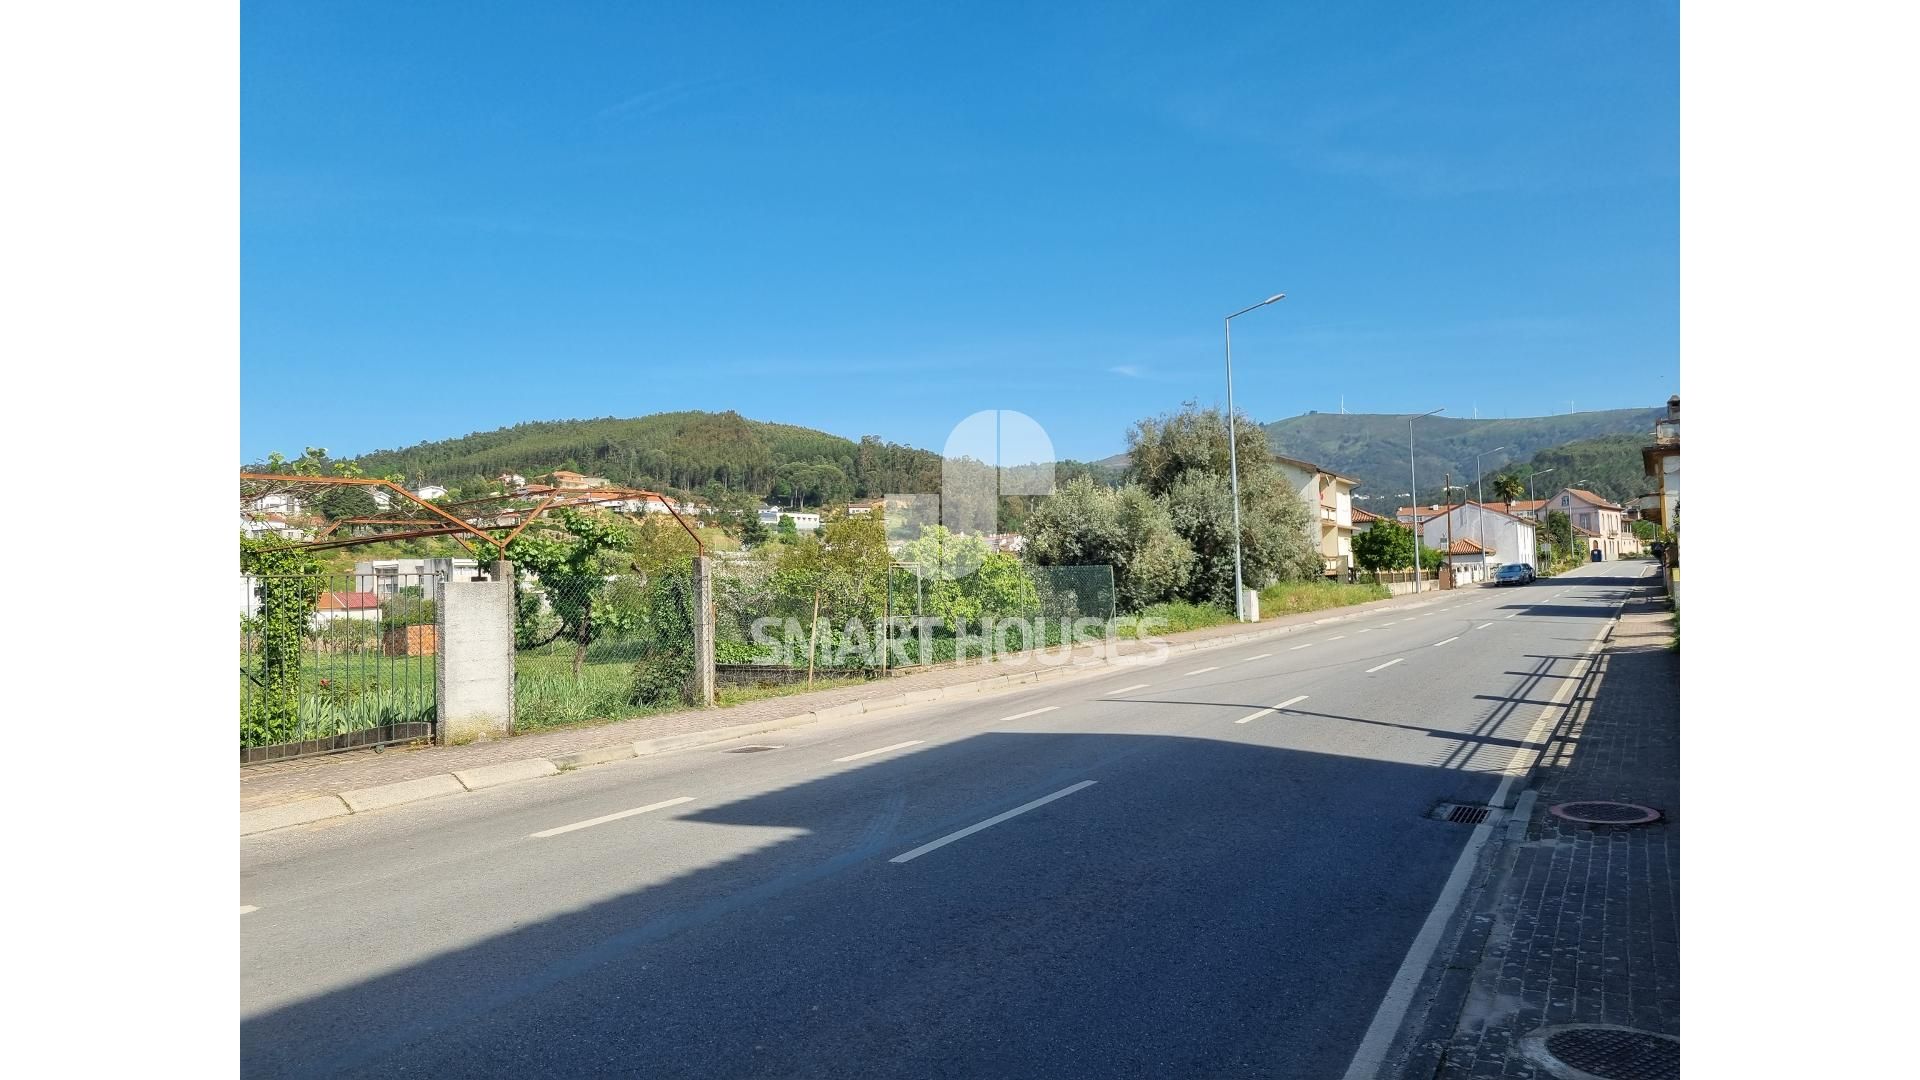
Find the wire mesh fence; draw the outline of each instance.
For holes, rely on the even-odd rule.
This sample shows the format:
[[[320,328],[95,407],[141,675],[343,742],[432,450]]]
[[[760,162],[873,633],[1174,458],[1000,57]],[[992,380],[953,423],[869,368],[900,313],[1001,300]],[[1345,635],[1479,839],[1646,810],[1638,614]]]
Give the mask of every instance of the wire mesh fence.
[[[248,764],[433,737],[437,718],[435,597],[437,575],[241,575],[240,728],[241,762]]]
[[[547,574],[544,578],[524,570],[515,575],[515,729],[525,731],[581,722],[618,719],[690,703],[689,688],[694,673],[692,561],[683,559],[649,575]]]
[[[1114,578],[1109,566],[1038,567],[1009,560],[988,562],[972,574],[949,578],[898,562],[869,574],[796,574],[783,572],[772,562],[739,556],[715,563],[716,655],[722,683],[785,683],[810,672],[813,678],[844,678],[1058,645],[1086,632],[1089,619],[1104,627],[1116,613]]]

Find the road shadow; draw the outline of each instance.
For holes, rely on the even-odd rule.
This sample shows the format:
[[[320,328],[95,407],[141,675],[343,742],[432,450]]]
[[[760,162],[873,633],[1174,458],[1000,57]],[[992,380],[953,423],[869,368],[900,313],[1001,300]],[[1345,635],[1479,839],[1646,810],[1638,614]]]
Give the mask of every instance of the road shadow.
[[[250,923],[242,978],[269,984],[292,968],[330,970],[328,988],[245,1017],[240,1029],[246,1077],[390,1076],[933,1077],[991,1076],[1339,1075],[1471,830],[1428,816],[1437,801],[1485,802],[1498,778],[1452,765],[1399,763],[1266,747],[1223,737],[995,732],[814,776],[720,804],[645,815],[553,838],[517,840],[484,862],[419,871],[471,875],[506,900],[525,894],[526,921],[501,929],[492,908],[392,911],[337,937],[326,905],[294,903],[278,920],[304,915],[312,924]],[[587,858],[599,872],[630,859],[634,884],[609,898],[547,913],[541,882],[565,880]],[[1090,778],[1098,783],[910,861],[889,861],[910,849]],[[419,956],[414,934],[482,925],[464,944]],[[1445,737],[1512,749],[1488,729]],[[388,900],[372,887],[354,901],[377,913]]]

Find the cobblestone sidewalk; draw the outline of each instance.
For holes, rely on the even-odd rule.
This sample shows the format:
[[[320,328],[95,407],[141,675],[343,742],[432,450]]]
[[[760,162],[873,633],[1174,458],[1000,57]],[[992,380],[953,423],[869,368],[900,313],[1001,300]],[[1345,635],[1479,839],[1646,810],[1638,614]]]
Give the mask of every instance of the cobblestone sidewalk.
[[[1608,646],[1534,772],[1535,801],[1525,832],[1480,908],[1494,917],[1458,1020],[1437,1061],[1416,1059],[1414,1075],[1444,1080],[1556,1076],[1533,1058],[1523,1040],[1544,1026],[1575,1024],[1611,1025],[1679,1037],[1679,653],[1673,647],[1672,611],[1654,588],[1628,602]],[[1652,825],[1594,826],[1562,820],[1548,808],[1577,799],[1616,801],[1653,807],[1662,815]],[[1596,1074],[1636,1077],[1678,1076],[1643,1063],[1640,1070]]]
[[[604,724],[580,726],[455,747],[392,747],[378,753],[368,750],[245,767],[240,770],[240,808],[242,812],[316,796],[529,758],[566,754],[626,742],[701,732],[745,724],[762,723],[850,702],[948,686],[1031,670],[1036,664],[1013,661],[943,668],[827,690],[769,698],[724,708],[679,710]],[[1182,644],[1215,641],[1310,624],[1331,618],[1355,616],[1434,602],[1436,593],[1424,593],[1346,607],[1262,620],[1256,627],[1231,624],[1164,637],[1168,643]],[[1127,641],[1120,646],[1121,655],[1144,653],[1152,646]],[[1096,649],[1077,650],[1072,663],[1094,660]]]

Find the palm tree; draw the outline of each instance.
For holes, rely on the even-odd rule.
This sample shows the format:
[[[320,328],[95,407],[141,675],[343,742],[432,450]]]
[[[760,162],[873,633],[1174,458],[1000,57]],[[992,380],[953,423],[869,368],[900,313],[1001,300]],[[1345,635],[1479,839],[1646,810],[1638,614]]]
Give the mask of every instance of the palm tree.
[[[1508,513],[1511,514],[1513,502],[1524,494],[1525,486],[1520,477],[1510,473],[1504,473],[1496,478],[1494,486],[1496,497],[1502,499],[1506,504]]]

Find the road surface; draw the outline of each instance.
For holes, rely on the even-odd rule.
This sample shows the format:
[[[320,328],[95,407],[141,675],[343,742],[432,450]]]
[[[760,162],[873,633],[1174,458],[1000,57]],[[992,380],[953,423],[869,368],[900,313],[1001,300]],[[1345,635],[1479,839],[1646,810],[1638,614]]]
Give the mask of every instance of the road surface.
[[[1430,817],[1436,803],[1486,804],[1520,746],[1570,690],[1586,652],[1648,563],[1599,564],[1528,586],[1438,594],[1426,605],[1075,679],[570,772],[559,777],[250,837],[241,842],[243,1074],[256,1077],[622,1075],[666,1077],[1332,1077],[1370,1075],[1395,1031],[1427,926],[1475,829]]]

